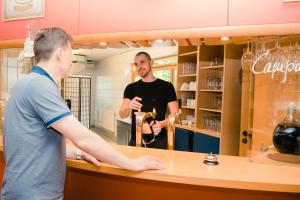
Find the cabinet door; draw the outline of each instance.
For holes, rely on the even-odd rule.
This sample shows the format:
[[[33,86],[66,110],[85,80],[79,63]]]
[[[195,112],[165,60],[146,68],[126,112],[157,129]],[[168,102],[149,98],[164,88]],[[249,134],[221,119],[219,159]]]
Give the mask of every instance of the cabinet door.
[[[228,25],[232,26],[241,25],[270,24],[293,23],[300,23],[300,13],[299,11],[300,7],[300,3],[284,3],[283,0],[242,0],[244,1],[238,0],[230,0],[229,2]]]
[[[212,152],[214,154],[219,154],[220,140],[220,139],[215,137],[206,135],[201,133],[194,133],[193,138],[193,152],[210,153]]]
[[[174,148],[175,150],[186,151],[192,151],[192,148],[193,132],[191,131],[179,128],[176,128],[175,131],[175,143]]]

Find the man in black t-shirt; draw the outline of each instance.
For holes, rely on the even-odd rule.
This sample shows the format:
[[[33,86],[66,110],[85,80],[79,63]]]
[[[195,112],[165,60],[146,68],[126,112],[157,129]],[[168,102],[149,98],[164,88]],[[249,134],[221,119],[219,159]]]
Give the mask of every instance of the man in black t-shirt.
[[[178,107],[176,95],[174,87],[171,83],[154,77],[152,71],[152,66],[153,62],[149,54],[145,52],[139,52],[134,59],[134,64],[138,73],[141,78],[139,81],[129,84],[126,88],[124,92],[124,98],[120,109],[119,114],[121,118],[126,118],[131,114],[132,119],[131,132],[131,139],[129,145],[134,147],[136,144],[136,127],[135,114],[133,114],[139,110],[143,112],[152,112],[153,108],[157,109],[156,110],[157,114],[155,122],[153,121],[147,121],[151,127],[155,136],[155,140],[147,145],[147,147],[165,149],[167,148],[167,133],[166,129],[167,125],[166,114],[167,106],[172,114],[173,113],[178,112]],[[144,147],[145,142],[142,142]]]

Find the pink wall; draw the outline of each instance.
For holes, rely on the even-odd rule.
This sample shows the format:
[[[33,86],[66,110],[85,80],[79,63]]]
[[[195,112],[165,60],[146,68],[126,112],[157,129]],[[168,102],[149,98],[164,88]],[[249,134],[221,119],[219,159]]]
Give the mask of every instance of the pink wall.
[[[25,20],[21,20],[2,22],[2,0],[0,0],[0,13],[1,11],[0,20],[0,40],[17,39],[25,38],[27,35],[27,30],[26,25],[31,22],[34,22],[37,30],[43,27],[55,26],[60,27],[66,30],[72,34],[78,34],[78,26],[79,4],[79,0],[46,0],[46,14],[44,18],[38,18]]]
[[[229,8],[228,25],[239,25],[260,24],[264,24],[285,23],[293,23],[300,22],[300,3],[283,3],[283,0],[229,0]]]
[[[83,34],[113,32],[130,31],[140,31],[144,30],[188,28],[215,26],[237,25],[260,24],[300,22],[300,3],[287,4],[283,4],[283,0],[112,0],[108,1],[104,0],[46,0],[46,14],[45,18],[22,20],[3,22],[0,14],[0,40],[17,39],[25,38],[27,34],[26,23],[35,22],[37,30],[43,27],[56,26],[61,27],[71,34]],[[0,0],[0,12],[2,12],[2,0]]]
[[[227,0],[132,0],[128,1],[116,0],[104,1],[94,0],[84,1],[80,1],[80,19],[79,34],[106,32],[135,31],[144,30],[167,29],[196,27],[219,26],[225,26],[227,22]]]

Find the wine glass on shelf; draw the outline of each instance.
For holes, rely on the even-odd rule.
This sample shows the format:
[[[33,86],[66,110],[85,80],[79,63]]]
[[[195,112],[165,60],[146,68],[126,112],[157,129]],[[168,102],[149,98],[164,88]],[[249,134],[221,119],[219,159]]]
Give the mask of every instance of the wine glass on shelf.
[[[209,124],[209,116],[207,112],[204,112],[203,117],[203,129],[208,130]]]
[[[242,64],[242,69],[245,70],[249,70],[252,65],[253,61],[254,55],[250,50],[250,46],[249,42],[250,44],[249,40],[247,44],[247,49],[246,51],[242,56],[241,60]]]
[[[265,66],[267,62],[269,62],[270,57],[268,53],[269,50],[266,49],[265,41],[263,41],[261,42],[257,42],[256,45],[255,50],[256,48],[256,53],[254,57],[255,63],[255,68],[260,68],[259,71]],[[259,43],[260,43],[260,50],[258,47]],[[254,64],[253,62],[252,64]]]
[[[270,55],[269,59],[270,59],[269,61],[274,65],[275,63],[279,64],[283,64],[285,59],[284,52],[282,48],[281,47],[279,39],[275,42],[275,44],[274,48],[270,50]]]
[[[293,63],[295,60],[296,56],[295,52],[296,53],[294,50],[295,47],[293,47],[292,42],[290,42],[288,47],[286,51],[285,52],[287,66],[289,63]]]
[[[212,78],[211,77],[207,77],[207,89],[211,89],[212,87]]]
[[[296,41],[294,47],[291,41],[289,45],[289,46],[286,52],[284,52],[285,58],[284,62],[286,63],[286,66],[294,66],[290,68],[291,71],[288,72],[292,72],[288,74],[290,75],[285,75],[282,82],[284,83],[288,80],[287,76],[290,76],[289,81],[290,79],[289,83],[291,83],[294,77],[296,82],[297,78],[297,76],[296,69],[294,72],[293,68],[294,69],[296,68],[297,64],[300,60],[299,53],[298,55],[296,54],[300,52],[297,49],[297,43]],[[295,74],[296,76],[294,76]]]
[[[287,63],[294,63],[292,62],[296,63],[298,59],[297,56],[297,47],[298,45],[296,41],[294,47],[292,44],[292,42],[291,42],[288,48],[287,55]]]
[[[215,98],[215,105],[216,109],[221,109],[222,105],[222,96],[217,95]]]

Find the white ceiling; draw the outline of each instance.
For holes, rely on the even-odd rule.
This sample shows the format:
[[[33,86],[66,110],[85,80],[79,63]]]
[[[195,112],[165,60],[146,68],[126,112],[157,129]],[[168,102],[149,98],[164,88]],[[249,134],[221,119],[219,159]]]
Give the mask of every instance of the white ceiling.
[[[73,54],[77,54],[86,55],[88,60],[92,60],[97,61],[104,59],[111,56],[116,55],[133,50],[135,48],[108,48],[104,49],[83,49],[73,50]]]
[[[177,53],[177,49],[176,45],[171,47],[146,47],[134,48],[130,47],[126,48],[115,48],[95,49],[83,49],[73,50],[73,54],[79,54],[87,56],[87,60],[99,61],[109,57],[131,51],[146,51],[149,53],[151,53],[151,57],[154,58],[170,55],[176,54]]]

